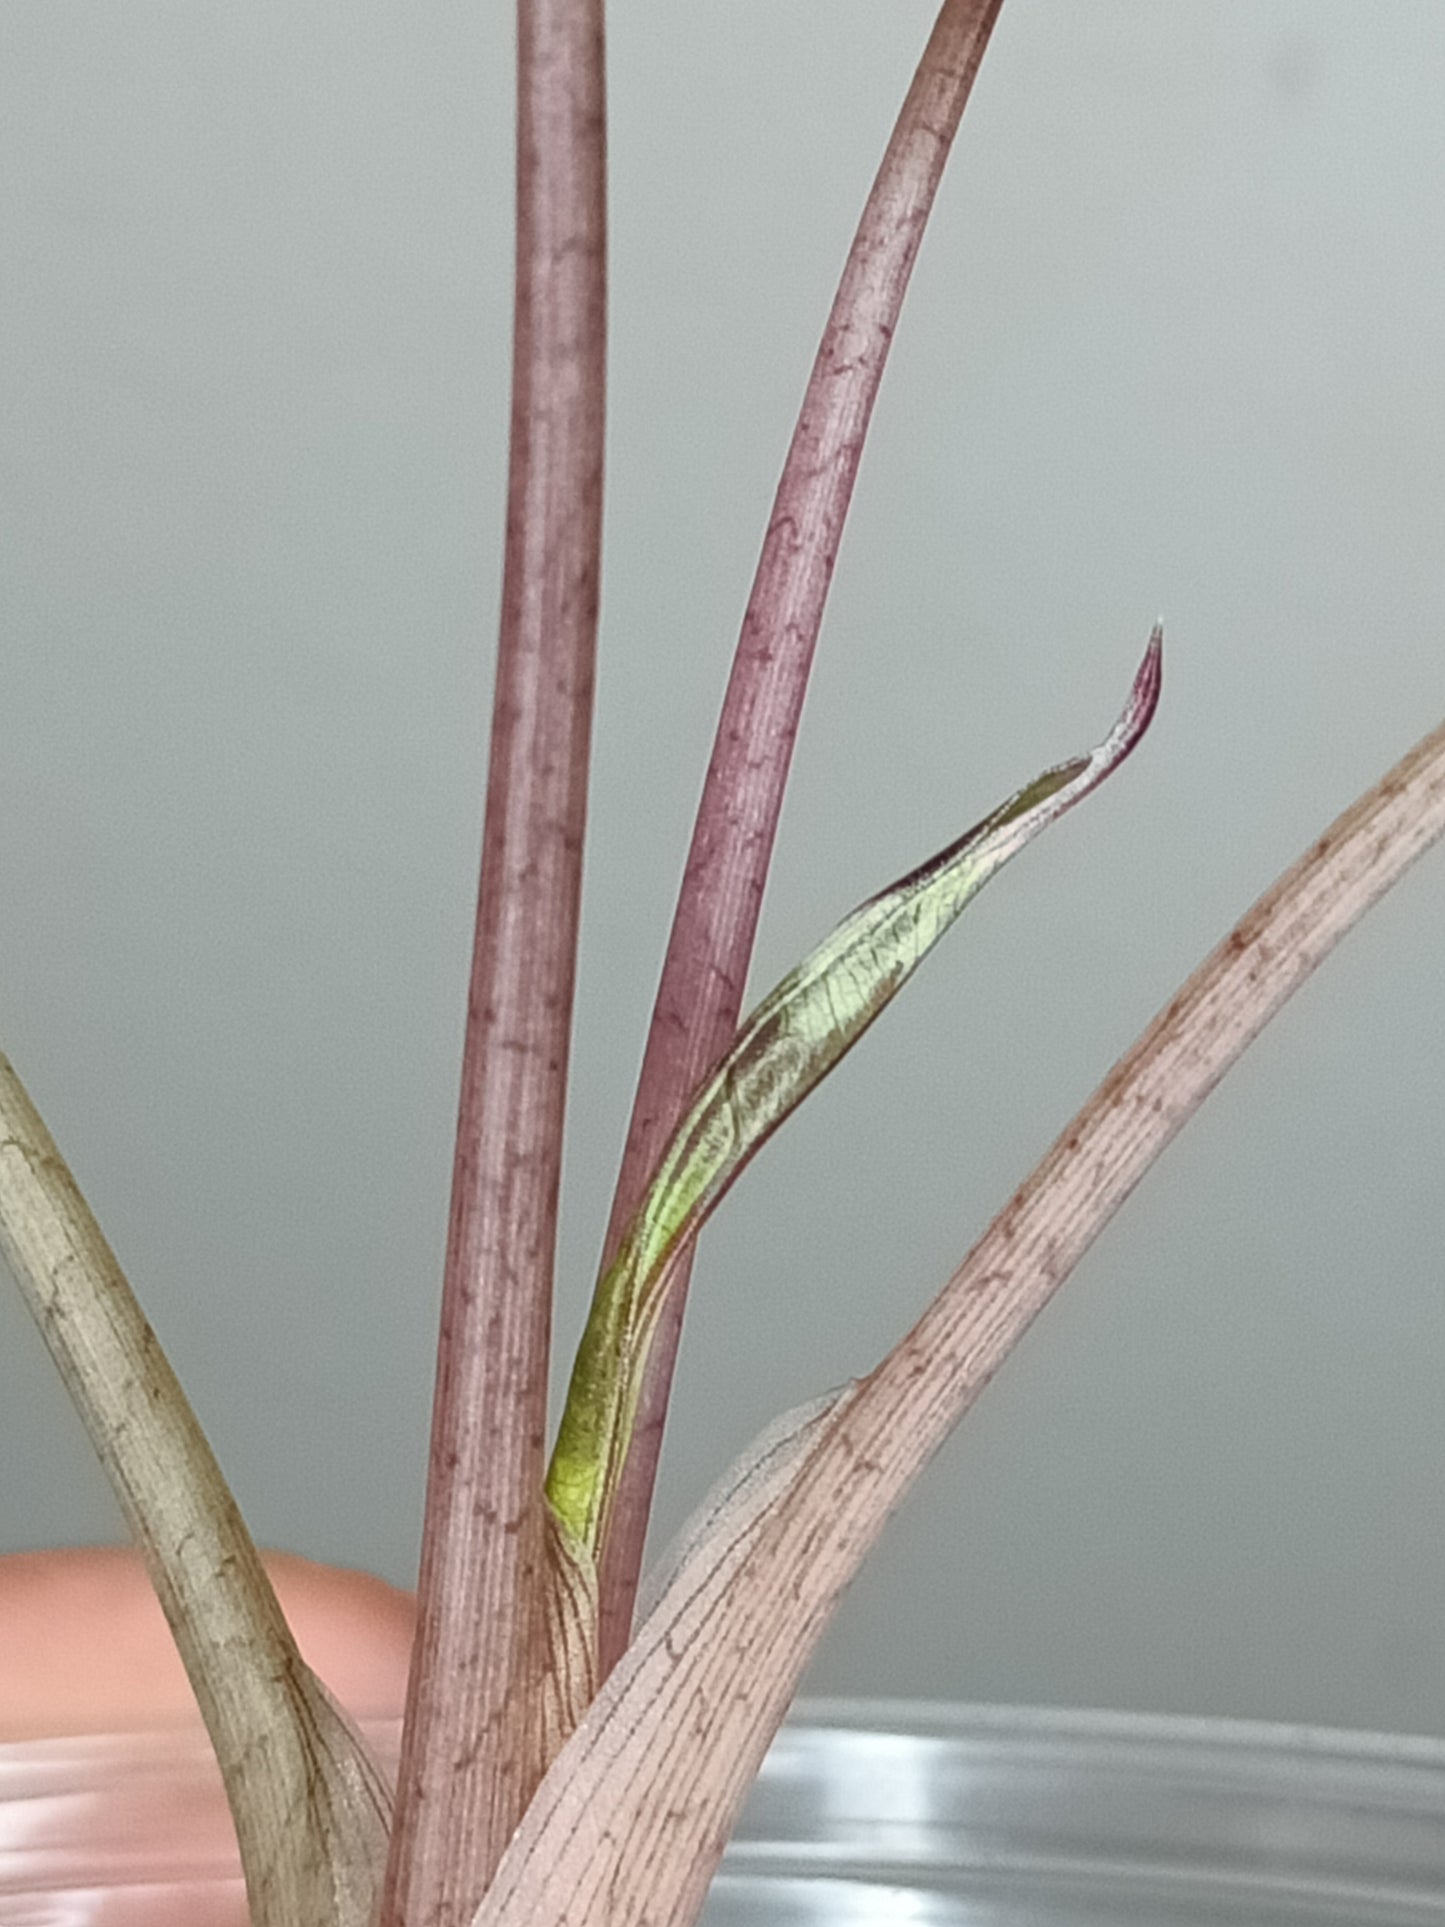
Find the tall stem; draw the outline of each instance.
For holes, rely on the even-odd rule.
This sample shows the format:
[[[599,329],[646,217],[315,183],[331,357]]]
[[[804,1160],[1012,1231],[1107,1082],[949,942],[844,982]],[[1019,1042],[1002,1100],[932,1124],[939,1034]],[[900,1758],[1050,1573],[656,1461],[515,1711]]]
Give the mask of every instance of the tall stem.
[[[773,505],[714,743],[656,1000],[606,1241],[604,1261],[609,1263],[692,1090],[726,1048],[736,1027],[807,679],[864,441],[909,279],[946,160],[1003,0],[945,0],[908,92],[853,240],[813,368]],[[690,1271],[685,1259],[657,1332],[601,1571],[601,1664],[606,1671],[625,1647],[630,1627]]]
[[[519,0],[516,284],[508,521],[479,903],[467,1019],[420,1580],[418,1640],[406,1716],[395,1831],[382,1916],[391,1927],[460,1927],[471,1915],[546,1763],[538,1699],[547,1657],[541,1579],[546,1547],[542,1494],[553,1259],[575,960],[599,584],[605,341],[605,140],[602,0]]]

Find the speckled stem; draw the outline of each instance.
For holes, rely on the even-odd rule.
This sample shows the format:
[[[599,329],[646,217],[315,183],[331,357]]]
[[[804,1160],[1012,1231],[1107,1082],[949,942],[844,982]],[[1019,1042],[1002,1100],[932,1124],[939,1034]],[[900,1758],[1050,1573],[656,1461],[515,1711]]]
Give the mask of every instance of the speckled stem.
[[[407,1711],[383,1927],[463,1927],[547,1761],[548,1529],[542,1494],[555,1231],[574,974],[599,589],[605,350],[605,140],[602,0],[519,0],[516,279],[508,520],[480,891],[465,1040],[419,1594],[418,1641]]]

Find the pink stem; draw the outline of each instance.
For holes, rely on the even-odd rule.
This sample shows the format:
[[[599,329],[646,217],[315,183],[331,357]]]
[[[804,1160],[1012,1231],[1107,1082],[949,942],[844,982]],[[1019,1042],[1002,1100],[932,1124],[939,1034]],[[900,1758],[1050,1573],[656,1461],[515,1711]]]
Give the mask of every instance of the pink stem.
[[[599,586],[605,339],[605,146],[602,0],[519,0],[516,292],[508,522],[478,914],[469,994],[419,1592],[418,1640],[409,1690],[396,1817],[382,1918],[388,1927],[459,1927],[470,1918],[544,1767],[536,1708],[542,1647],[543,1476],[553,1260],[574,973]]]
[[[910,87],[857,230],[813,368],[774,503],[724,702],[662,973],[606,1241],[609,1261],[693,1088],[727,1046],[736,1027],[806,683],[864,439],[908,281],[949,151],[1002,0],[945,0]],[[627,1644],[690,1271],[685,1259],[659,1324],[602,1565],[600,1655],[604,1675]]]

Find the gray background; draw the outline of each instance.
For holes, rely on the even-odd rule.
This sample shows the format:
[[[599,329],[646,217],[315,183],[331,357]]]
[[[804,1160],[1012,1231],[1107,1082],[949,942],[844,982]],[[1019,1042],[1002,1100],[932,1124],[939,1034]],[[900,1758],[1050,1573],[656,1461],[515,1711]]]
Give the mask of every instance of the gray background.
[[[0,1035],[75,1166],[187,1383],[261,1538],[408,1580],[414,1568],[498,589],[508,355],[510,9],[451,0],[7,1],[0,15],[0,255],[4,660],[0,811]],[[1445,711],[1441,565],[1445,8],[1322,0],[1009,0],[943,191],[890,368],[820,649],[753,982],[759,991],[856,900],[923,856],[1040,767],[1095,740],[1118,708],[1156,608],[1171,625],[1164,710],[1129,770],[997,883],[902,1003],[745,1181],[704,1242],[661,1508],[668,1524],[771,1413],[868,1366],[936,1289],[988,1217],[1179,979],[1308,839]],[[811,1679],[815,1689],[1110,1704],[1445,1731],[1439,980],[1445,869],[1420,868],[1291,1009],[1151,1177],[939,1461],[847,1602]],[[848,236],[932,12],[926,0],[646,0],[612,19],[614,339],[604,632],[558,1318],[569,1342],[583,1303],[711,725],[785,439]],[[16,1300],[0,1300],[0,1548],[114,1537],[117,1516]]]

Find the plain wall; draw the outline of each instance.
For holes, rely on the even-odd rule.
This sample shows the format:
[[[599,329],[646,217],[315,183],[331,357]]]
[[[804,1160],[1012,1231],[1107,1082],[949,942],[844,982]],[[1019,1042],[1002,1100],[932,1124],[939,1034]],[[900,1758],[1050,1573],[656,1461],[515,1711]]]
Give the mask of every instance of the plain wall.
[[[0,607],[0,1036],[73,1164],[188,1387],[260,1539],[410,1581],[415,1565],[499,583],[509,354],[511,12],[453,0],[7,1],[0,13]],[[703,1241],[659,1513],[665,1529],[772,1413],[868,1367],[915,1315],[1120,1051],[1273,876],[1445,711],[1445,278],[1438,241],[1445,158],[1445,8],[1403,0],[1361,18],[1346,0],[1008,0],[945,182],[889,368],[818,655],[752,983],[758,994],[838,917],[1046,765],[1097,740],[1120,705],[1156,609],[1169,623],[1164,707],[1128,770],[996,882],[890,1015],[749,1174]],[[1445,866],[1428,858],[1290,1008],[1143,1185],[931,1470],[843,1609],[811,1676],[815,1690],[1115,1705],[1445,1732],[1441,983]],[[613,373],[601,668],[558,1309],[565,1354],[587,1293],[702,765],[778,467],[847,240],[932,14],[927,0],[640,0],[611,20]],[[18,1299],[0,1296],[0,1549],[115,1537],[119,1519]]]

